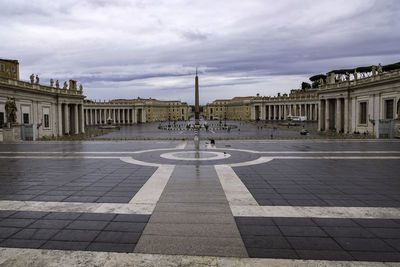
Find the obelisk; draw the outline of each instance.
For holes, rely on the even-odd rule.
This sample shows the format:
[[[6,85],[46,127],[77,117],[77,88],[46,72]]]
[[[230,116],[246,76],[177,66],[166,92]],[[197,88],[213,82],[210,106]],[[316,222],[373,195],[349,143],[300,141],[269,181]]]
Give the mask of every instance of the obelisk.
[[[195,128],[200,128],[200,123],[199,121],[200,117],[199,100],[199,86],[198,79],[197,68],[196,68],[195,85]]]

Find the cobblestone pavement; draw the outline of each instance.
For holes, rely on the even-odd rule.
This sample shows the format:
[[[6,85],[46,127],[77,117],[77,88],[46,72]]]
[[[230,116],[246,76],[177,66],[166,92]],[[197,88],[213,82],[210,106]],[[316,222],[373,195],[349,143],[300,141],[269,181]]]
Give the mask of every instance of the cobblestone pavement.
[[[11,263],[19,260],[31,263],[24,255],[31,257],[33,252],[24,249],[29,248],[42,251],[41,257],[65,257],[56,250],[68,251],[119,252],[121,261],[125,252],[139,258],[145,255],[160,260],[158,254],[173,255],[180,264],[191,259],[180,256],[219,256],[241,258],[240,264],[256,263],[247,258],[289,259],[274,263],[301,264],[295,260],[308,260],[310,265],[321,265],[323,260],[342,261],[351,264],[371,262],[373,267],[385,262],[400,262],[400,141],[313,140],[281,141],[262,140],[236,141],[220,140],[213,146],[203,141],[198,152],[190,141],[138,141],[0,144],[0,262]],[[77,253],[77,262],[85,255],[86,263],[95,262],[95,254]],[[107,254],[109,259],[115,254]]]

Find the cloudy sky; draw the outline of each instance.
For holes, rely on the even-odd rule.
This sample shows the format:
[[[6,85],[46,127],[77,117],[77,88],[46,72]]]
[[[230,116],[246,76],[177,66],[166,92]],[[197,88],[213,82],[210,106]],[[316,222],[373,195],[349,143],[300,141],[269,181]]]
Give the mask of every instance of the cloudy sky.
[[[312,75],[327,72],[334,69],[376,64],[387,64],[400,61],[400,0],[337,0],[333,1],[323,0],[278,0],[203,0],[199,1],[179,0],[65,0],[61,1],[43,0],[0,0],[0,58],[18,59],[20,63],[20,78],[27,81],[31,73],[39,74],[41,83],[48,84],[50,77],[61,81],[75,79],[84,86],[84,93],[90,99],[137,98],[176,99],[194,103],[194,74],[197,65],[200,73],[200,95],[202,104],[221,98],[259,94],[267,96],[297,88]]]

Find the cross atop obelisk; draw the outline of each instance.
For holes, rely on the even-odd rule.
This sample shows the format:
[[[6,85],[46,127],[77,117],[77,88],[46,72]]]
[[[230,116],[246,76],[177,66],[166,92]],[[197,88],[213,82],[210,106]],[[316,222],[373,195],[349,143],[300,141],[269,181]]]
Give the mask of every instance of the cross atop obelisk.
[[[200,123],[199,121],[200,117],[199,100],[199,84],[198,80],[197,67],[196,68],[195,85],[195,126],[196,128],[200,128]]]

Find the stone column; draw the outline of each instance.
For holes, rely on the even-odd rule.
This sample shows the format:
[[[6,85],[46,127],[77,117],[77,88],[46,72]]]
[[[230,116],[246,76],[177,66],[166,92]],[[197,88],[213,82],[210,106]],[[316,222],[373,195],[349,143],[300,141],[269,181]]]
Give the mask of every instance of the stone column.
[[[271,105],[268,105],[268,120],[271,120],[271,109],[272,111]]]
[[[115,125],[116,121],[116,110],[114,107],[112,115],[113,122]]]
[[[88,109],[84,109],[84,112],[86,125],[89,125],[90,124],[89,119],[89,110]]]
[[[97,125],[97,108],[94,108],[94,125]]]
[[[325,104],[325,131],[328,131],[330,128],[330,121],[329,110],[330,102],[329,104],[330,100],[328,99],[326,99]]]
[[[126,123],[125,116],[125,111],[127,110],[123,109],[122,110],[122,120],[124,125]]]
[[[132,119],[133,123],[137,123],[136,109],[134,107],[132,110],[132,116],[133,118]]]
[[[314,121],[317,120],[317,115],[318,117],[317,113],[318,115],[318,105],[316,104],[314,104],[314,114],[313,119]]]
[[[325,127],[324,126],[325,121],[323,120],[325,120],[324,115],[324,101],[326,100],[320,100],[319,104],[319,108],[318,110],[319,114],[318,119],[318,129],[319,131],[323,131]]]
[[[63,128],[62,113],[62,103],[60,103],[56,106],[58,106],[58,125],[57,123],[58,129],[58,135],[61,136],[63,135],[62,128]]]
[[[70,130],[70,121],[69,108],[68,104],[65,104],[64,107],[64,132],[65,134],[69,134]]]
[[[288,107],[285,103],[284,108],[284,115],[283,113],[284,117],[284,120],[287,120],[287,109]]]
[[[345,99],[344,97],[344,131],[345,133],[349,133],[349,103],[347,96]]]
[[[83,104],[81,104],[79,105],[80,111],[80,116],[81,114],[80,118],[81,120],[80,131],[81,133],[85,133],[85,128],[84,111]]]
[[[126,123],[130,124],[130,110],[128,107],[127,112],[127,120],[128,122]]]
[[[74,104],[74,133],[77,134],[79,133],[79,122],[78,109],[78,105],[76,104]]]
[[[338,132],[339,133],[342,129],[342,121],[341,102],[341,98],[337,98],[336,101],[336,123],[335,121],[336,127],[336,132]]]

